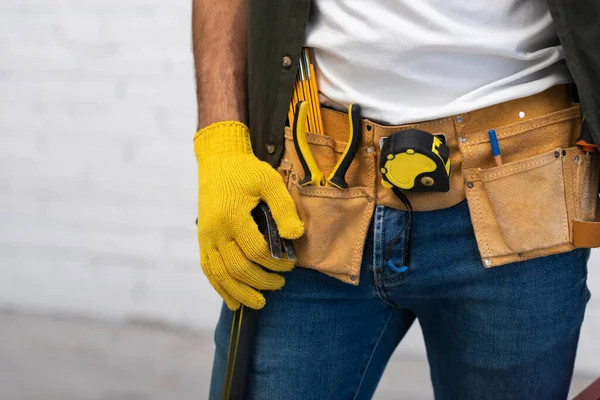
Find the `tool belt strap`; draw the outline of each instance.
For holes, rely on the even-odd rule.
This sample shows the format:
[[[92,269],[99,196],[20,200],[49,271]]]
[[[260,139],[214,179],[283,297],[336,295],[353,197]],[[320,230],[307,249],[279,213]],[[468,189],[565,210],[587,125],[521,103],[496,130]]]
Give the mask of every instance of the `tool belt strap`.
[[[597,210],[596,222],[573,221],[573,242],[574,246],[582,248],[595,248],[600,247],[600,205]]]

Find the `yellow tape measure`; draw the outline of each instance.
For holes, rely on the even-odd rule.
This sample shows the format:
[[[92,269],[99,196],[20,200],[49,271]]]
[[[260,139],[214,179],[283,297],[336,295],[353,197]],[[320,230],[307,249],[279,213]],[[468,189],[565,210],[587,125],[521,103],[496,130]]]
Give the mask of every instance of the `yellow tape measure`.
[[[448,192],[450,185],[451,167],[449,157],[449,149],[444,140],[443,136],[436,136],[428,132],[416,129],[410,129],[396,132],[384,139],[381,150],[380,169],[383,177],[382,182],[383,186],[389,188],[396,187],[406,191],[427,192]]]

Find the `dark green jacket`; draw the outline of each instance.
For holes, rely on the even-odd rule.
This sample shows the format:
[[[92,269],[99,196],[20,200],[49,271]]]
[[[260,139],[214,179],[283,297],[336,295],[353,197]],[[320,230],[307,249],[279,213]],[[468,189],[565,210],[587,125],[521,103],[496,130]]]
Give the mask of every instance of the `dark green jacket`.
[[[283,135],[300,53],[303,45],[310,8],[311,0],[249,0],[249,54],[248,58],[249,112],[249,125],[252,137],[254,151],[259,158],[267,161],[274,166],[279,162],[283,148]],[[600,0],[548,0],[556,26],[558,35],[563,46],[568,66],[578,89],[583,111],[589,128],[596,143],[600,143]]]

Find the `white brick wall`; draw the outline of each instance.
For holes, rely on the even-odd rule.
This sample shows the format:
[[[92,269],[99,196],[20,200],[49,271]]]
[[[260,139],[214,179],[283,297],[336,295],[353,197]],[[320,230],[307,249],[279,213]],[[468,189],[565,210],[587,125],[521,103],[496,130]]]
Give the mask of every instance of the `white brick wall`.
[[[196,125],[190,37],[190,0],[3,0],[0,7],[0,306],[111,318],[149,318],[198,327],[212,327],[221,304],[200,272],[194,228],[196,191],[192,136]],[[600,301],[592,300],[585,323],[578,368],[599,373],[600,362],[591,355],[600,353],[596,338],[600,332]],[[590,287],[600,289],[600,256],[597,252],[590,268]],[[422,351],[416,331],[402,347],[411,351]]]
[[[0,3],[0,272],[0,305],[114,318],[143,317],[196,326],[213,326],[220,303],[200,271],[194,231],[196,187],[196,175],[192,141],[195,125],[195,103],[190,38],[190,1],[126,0],[7,0]]]

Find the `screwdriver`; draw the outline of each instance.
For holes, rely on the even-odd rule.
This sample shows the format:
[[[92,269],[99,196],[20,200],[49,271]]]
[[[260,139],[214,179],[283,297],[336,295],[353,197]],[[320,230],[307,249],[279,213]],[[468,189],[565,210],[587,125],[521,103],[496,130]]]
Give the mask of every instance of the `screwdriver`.
[[[308,106],[308,119],[307,128],[309,132],[320,134],[324,133],[316,74],[315,68],[310,59],[310,52],[308,48],[303,48],[299,62],[298,72],[290,105],[288,112],[288,118],[290,127],[294,127],[295,110],[299,102],[306,102]]]

